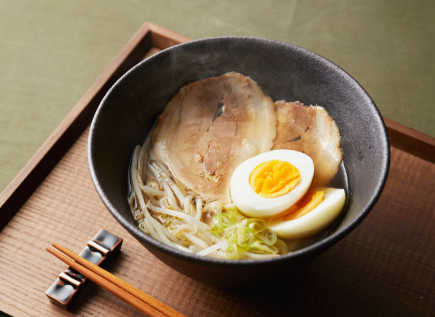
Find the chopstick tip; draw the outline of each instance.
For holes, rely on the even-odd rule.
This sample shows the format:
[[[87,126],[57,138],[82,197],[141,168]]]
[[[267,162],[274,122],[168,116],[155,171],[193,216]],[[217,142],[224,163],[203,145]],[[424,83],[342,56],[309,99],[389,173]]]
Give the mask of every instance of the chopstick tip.
[[[55,255],[55,250],[54,250],[51,248],[47,246],[46,248],[46,252],[47,251],[50,253]]]

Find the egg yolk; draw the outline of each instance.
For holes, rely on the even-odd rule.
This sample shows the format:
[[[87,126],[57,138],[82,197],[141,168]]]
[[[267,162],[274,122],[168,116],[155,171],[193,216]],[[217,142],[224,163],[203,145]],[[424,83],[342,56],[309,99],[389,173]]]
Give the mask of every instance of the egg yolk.
[[[301,200],[297,203],[296,208],[292,208],[293,212],[283,218],[285,220],[293,220],[301,217],[307,214],[311,211],[315,209],[323,200],[324,196],[324,192],[322,191],[316,191],[318,192],[308,194]]]
[[[276,160],[264,162],[256,167],[251,174],[249,180],[251,188],[262,197],[269,198],[275,198],[289,193],[297,184],[300,180],[300,174],[298,169],[288,162]]]

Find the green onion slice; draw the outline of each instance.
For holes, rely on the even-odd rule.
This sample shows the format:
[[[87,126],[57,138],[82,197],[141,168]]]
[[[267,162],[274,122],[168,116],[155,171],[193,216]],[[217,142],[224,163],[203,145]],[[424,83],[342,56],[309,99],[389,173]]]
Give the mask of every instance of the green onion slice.
[[[264,229],[256,234],[256,237],[268,245],[271,246],[275,244],[277,240],[277,236],[275,232],[273,230],[269,229]]]
[[[287,244],[283,241],[279,239],[278,238],[274,246],[278,248],[278,254],[283,255],[288,253],[288,248]]]
[[[273,254],[277,254],[278,252],[278,248],[274,246],[270,246],[265,243],[262,241],[257,240],[251,245],[250,250],[251,251],[259,253]]]
[[[230,243],[225,251],[225,257],[226,259],[235,260],[240,259],[244,257],[243,252],[243,251],[239,249],[235,243]]]

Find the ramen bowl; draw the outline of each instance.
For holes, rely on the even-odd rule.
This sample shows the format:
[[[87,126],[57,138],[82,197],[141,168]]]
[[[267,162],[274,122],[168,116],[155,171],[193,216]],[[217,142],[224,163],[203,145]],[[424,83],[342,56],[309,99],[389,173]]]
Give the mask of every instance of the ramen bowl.
[[[155,256],[173,269],[194,279],[210,284],[231,287],[245,286],[272,280],[290,273],[310,262],[326,251],[356,228],[367,215],[380,195],[387,177],[390,158],[388,136],[381,116],[373,101],[363,88],[346,72],[328,60],[312,52],[294,45],[273,40],[248,37],[220,37],[192,41],[166,49],[146,59],[134,67],[116,82],[103,99],[97,110],[90,129],[88,145],[88,157],[91,175],[97,191],[110,212],[124,228]],[[299,101],[303,103],[323,106],[335,121],[341,134],[341,145],[348,184],[347,193],[347,204],[341,215],[325,238],[302,249],[279,257],[259,260],[222,260],[189,254],[170,247],[152,238],[140,230],[132,216],[127,200],[128,192],[128,172],[132,151],[149,133],[154,122],[171,98],[184,85],[202,79],[223,74],[232,71],[238,72],[250,77],[258,83],[265,93],[274,100]]]

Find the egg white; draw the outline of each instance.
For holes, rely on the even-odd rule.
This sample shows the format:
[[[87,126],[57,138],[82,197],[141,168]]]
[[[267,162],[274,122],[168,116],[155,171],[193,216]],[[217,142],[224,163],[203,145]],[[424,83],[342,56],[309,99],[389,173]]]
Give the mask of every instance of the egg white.
[[[307,191],[312,181],[314,172],[314,165],[312,159],[307,155],[297,151],[289,150],[275,150],[258,155],[243,162],[237,167],[232,176],[230,184],[230,193],[233,202],[242,213],[248,216],[261,218],[274,216],[286,210],[300,200]],[[289,162],[299,170],[301,178],[297,185],[288,194],[273,198],[268,198],[262,197],[255,192],[250,185],[249,180],[251,174],[258,165],[264,162],[276,159]]]
[[[320,232],[332,224],[339,216],[344,206],[346,199],[346,197],[344,189],[327,188],[319,188],[318,191],[324,191],[324,200],[314,209],[302,217],[292,220],[286,220],[279,219],[272,222],[269,226],[270,229],[274,230],[279,237],[285,239],[298,239],[308,237]]]

